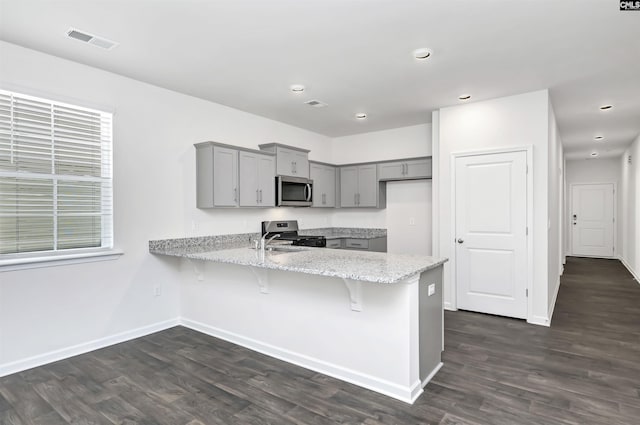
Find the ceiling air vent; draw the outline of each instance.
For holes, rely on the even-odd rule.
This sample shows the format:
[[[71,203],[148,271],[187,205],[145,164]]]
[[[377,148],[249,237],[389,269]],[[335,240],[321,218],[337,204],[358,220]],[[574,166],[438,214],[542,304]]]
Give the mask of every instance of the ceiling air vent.
[[[67,31],[67,37],[75,39],[99,47],[106,50],[110,50],[119,44],[115,42],[105,38],[90,34],[89,33],[72,28]]]
[[[318,108],[322,108],[328,106],[327,104],[318,100],[311,100],[304,102],[304,103],[310,106]]]

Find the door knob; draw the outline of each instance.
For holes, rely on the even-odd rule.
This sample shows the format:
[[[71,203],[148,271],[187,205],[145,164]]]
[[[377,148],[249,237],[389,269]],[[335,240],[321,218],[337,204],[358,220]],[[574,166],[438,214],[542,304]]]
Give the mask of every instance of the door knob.
[[[465,241],[463,239],[459,238],[458,240],[457,238],[457,243],[461,244]]]

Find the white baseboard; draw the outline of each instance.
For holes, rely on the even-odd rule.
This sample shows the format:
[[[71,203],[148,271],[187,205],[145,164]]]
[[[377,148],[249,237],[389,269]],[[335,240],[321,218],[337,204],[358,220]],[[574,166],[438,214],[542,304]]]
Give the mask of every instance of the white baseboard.
[[[421,386],[423,388],[427,385],[440,369],[442,368],[443,364],[441,361],[430,373],[426,378],[422,381]]]
[[[640,274],[635,271],[625,259],[624,257],[620,256],[618,258],[620,261],[627,269],[632,275],[636,281],[636,282],[640,283]]]
[[[533,317],[527,319],[527,323],[543,326],[549,327],[550,325],[550,321],[548,317],[540,316],[531,316]]]
[[[407,403],[413,404],[418,397],[423,393],[423,388],[441,368],[443,364],[439,363],[422,382],[418,380],[409,386],[404,386],[328,362],[278,347],[185,318],[176,318],[72,346],[13,362],[0,365],[0,377],[5,376],[75,356],[147,335],[180,325],[211,336],[216,337],[290,363],[372,390]]]
[[[561,281],[560,277],[558,277],[557,286],[556,284],[556,289],[551,302],[548,308],[549,314],[548,318],[548,322],[549,322],[547,326],[550,326],[552,320],[555,307],[561,283]]]
[[[78,355],[147,335],[173,327],[180,324],[179,318],[174,318],[169,320],[108,336],[73,346],[52,351],[13,362],[0,365],[0,377],[19,372],[39,366],[61,360]]]
[[[443,306],[444,310],[453,311],[457,311],[457,309],[452,307],[452,306],[451,302],[444,301]]]
[[[181,324],[188,328],[250,349],[281,360],[366,388],[407,403],[413,403],[423,391],[419,380],[410,386],[404,386],[347,368],[312,357],[268,344],[263,342],[188,319],[182,317]],[[435,374],[436,370],[430,376]]]

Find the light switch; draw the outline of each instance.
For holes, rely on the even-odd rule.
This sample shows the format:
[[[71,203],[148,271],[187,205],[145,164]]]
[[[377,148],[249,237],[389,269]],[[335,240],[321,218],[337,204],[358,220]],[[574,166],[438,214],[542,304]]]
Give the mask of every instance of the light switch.
[[[413,226],[417,223],[415,223],[415,219],[414,217],[410,217],[409,220],[409,225]]]
[[[435,294],[435,284],[430,284],[428,287],[428,296],[431,296]]]

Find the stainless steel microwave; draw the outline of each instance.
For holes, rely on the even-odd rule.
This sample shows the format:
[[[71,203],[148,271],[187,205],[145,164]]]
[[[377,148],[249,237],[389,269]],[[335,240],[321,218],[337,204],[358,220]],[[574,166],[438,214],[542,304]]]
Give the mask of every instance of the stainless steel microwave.
[[[305,178],[279,175],[280,176],[276,176],[276,206],[308,207],[312,205],[312,200],[313,180]]]

